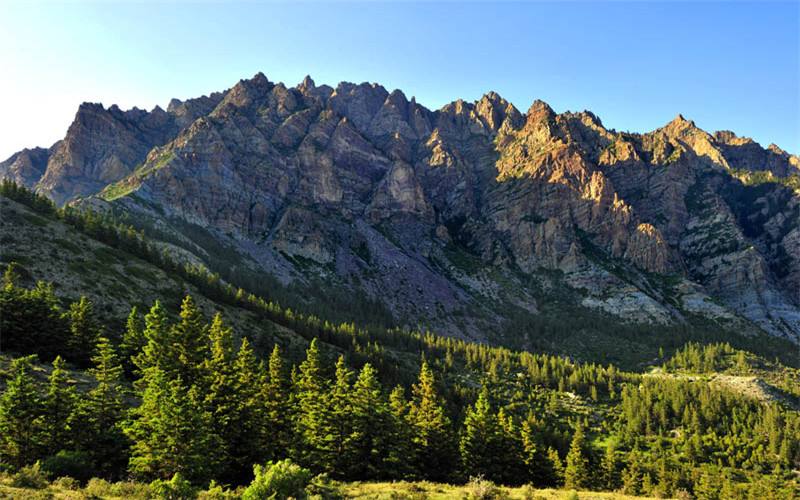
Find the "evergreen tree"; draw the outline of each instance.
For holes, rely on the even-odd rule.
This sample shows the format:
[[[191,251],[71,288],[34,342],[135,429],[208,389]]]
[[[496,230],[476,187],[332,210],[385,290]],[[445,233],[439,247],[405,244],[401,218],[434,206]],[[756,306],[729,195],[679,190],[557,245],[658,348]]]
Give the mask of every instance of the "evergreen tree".
[[[555,479],[555,485],[560,486],[564,484],[564,479],[565,473],[563,464],[561,460],[557,451],[553,448],[549,447],[547,451],[547,458],[550,464],[550,468],[553,472],[553,475]]]
[[[352,433],[352,404],[351,397],[352,387],[351,382],[353,373],[347,366],[342,355],[337,360],[335,372],[335,380],[330,395],[330,409],[328,413],[330,417],[329,427],[330,431],[328,447],[330,454],[323,465],[323,469],[334,475],[344,475],[350,466],[349,456],[352,452],[349,441]]]
[[[269,431],[272,431],[263,424],[267,421],[266,410],[262,396],[262,388],[265,384],[266,377],[263,364],[258,362],[247,338],[244,338],[234,361],[235,384],[234,389],[237,399],[235,412],[231,421],[234,428],[229,434],[228,448],[236,453],[233,460],[235,474],[232,480],[236,483],[241,483],[245,478],[249,479],[252,474],[252,465],[256,463],[263,463],[267,459],[271,442]],[[287,448],[282,448],[277,452],[285,456]]]
[[[393,479],[405,479],[413,476],[415,465],[417,461],[414,455],[415,448],[412,443],[412,429],[409,424],[408,414],[409,410],[409,404],[405,397],[405,391],[403,387],[398,385],[392,391],[389,397],[390,423],[389,436],[387,440],[386,463],[387,477]]]
[[[501,430],[496,417],[491,408],[489,401],[489,393],[487,387],[484,385],[473,407],[467,410],[459,445],[463,470],[467,477],[476,476],[483,476],[496,482],[502,471],[499,466],[502,455],[511,451],[501,449]]]
[[[392,417],[374,368],[368,362],[361,370],[353,387],[350,415],[350,435],[347,441],[346,452],[346,478],[362,480],[375,480],[387,476],[390,471],[387,461],[388,451],[391,447],[392,427]]]
[[[147,385],[142,396],[142,402],[140,406],[132,410],[133,420],[125,427],[125,432],[133,442],[129,467],[131,473],[145,480],[159,479],[166,480],[179,473],[197,485],[207,483],[213,476],[218,464],[216,459],[220,441],[214,432],[211,414],[204,409],[197,387],[185,388],[178,379],[170,381],[161,369],[153,368],[147,374]]]
[[[589,480],[588,461],[585,454],[585,442],[583,426],[580,421],[576,427],[566,459],[566,466],[564,472],[564,487],[572,489],[580,489],[586,487]]]
[[[171,342],[169,334],[169,322],[167,314],[160,301],[156,300],[145,318],[145,325],[143,333],[146,342],[141,353],[135,356],[134,362],[143,377],[148,369],[156,368],[167,374],[173,374],[177,372],[176,364],[169,355],[169,346]]]
[[[124,369],[130,375],[134,374],[135,366],[134,360],[143,350],[147,343],[147,338],[144,332],[145,326],[136,306],[133,306],[126,321],[126,328],[123,334],[120,352]]]
[[[279,346],[276,343],[269,357],[268,368],[268,377],[263,386],[262,395],[264,403],[264,428],[261,432],[265,437],[266,444],[265,453],[268,460],[277,460],[285,457],[286,451],[290,448],[292,441],[292,432],[291,423],[294,418],[290,403],[290,389],[285,371],[284,364]]]
[[[208,335],[206,321],[191,295],[186,295],[182,303],[178,321],[171,329],[171,336],[172,360],[177,363],[177,374],[187,385],[202,379],[202,364],[208,354]]]
[[[69,381],[63,358],[57,356],[53,363],[53,369],[49,377],[47,394],[45,401],[44,425],[45,453],[52,455],[63,449],[69,449],[72,441],[72,431],[70,427],[71,417],[75,409],[77,399],[75,387]]]
[[[122,430],[122,424],[124,416],[124,388],[122,384],[122,369],[112,345],[108,339],[101,337],[98,342],[92,360],[95,366],[90,371],[96,385],[78,402],[73,427],[77,446],[91,457],[100,476],[110,477],[120,472],[127,461],[126,452],[128,444]]]
[[[612,491],[616,490],[619,486],[619,461],[614,441],[610,440],[607,446],[600,466],[602,477],[602,485],[604,489]]]
[[[306,353],[306,359],[301,363],[297,377],[295,390],[297,405],[295,425],[297,441],[294,453],[302,465],[321,471],[326,470],[332,453],[331,443],[333,432],[331,425],[329,385],[324,377],[322,362],[316,337],[311,342]]]
[[[70,333],[67,344],[67,348],[71,358],[77,363],[84,365],[88,365],[93,355],[93,351],[101,334],[101,327],[94,313],[93,304],[85,296],[81,296],[78,302],[73,302],[65,315],[69,323],[69,329]]]
[[[413,397],[408,415],[408,419],[412,429],[412,439],[415,449],[415,457],[417,461],[417,470],[420,475],[434,481],[444,481],[450,477],[454,469],[456,452],[453,442],[451,423],[445,412],[442,399],[436,390],[434,376],[426,361],[422,361],[419,379],[412,389]]]
[[[41,455],[43,444],[44,415],[45,411],[41,402],[42,398],[36,383],[31,373],[31,364],[35,359],[35,355],[16,359],[12,363],[10,369],[10,378],[0,400],[0,463],[7,463],[15,470],[32,463]]]
[[[221,317],[218,313],[213,319],[211,326],[208,330],[210,341],[210,357],[204,361],[205,376],[203,382],[205,397],[204,406],[210,412],[215,432],[219,435],[221,448],[217,452],[220,462],[226,465],[226,470],[222,472],[221,478],[226,482],[240,474],[240,465],[235,463],[234,456],[238,456],[235,446],[239,444],[240,439],[238,435],[241,430],[239,413],[241,400],[238,393],[237,378],[234,366],[234,355],[232,330],[223,324]]]

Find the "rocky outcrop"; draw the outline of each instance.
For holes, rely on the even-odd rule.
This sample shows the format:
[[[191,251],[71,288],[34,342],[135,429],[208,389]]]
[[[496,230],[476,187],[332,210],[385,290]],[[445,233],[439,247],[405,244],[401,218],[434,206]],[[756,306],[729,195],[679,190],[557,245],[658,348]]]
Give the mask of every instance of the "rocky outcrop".
[[[301,283],[323,278],[337,293],[361,292],[385,305],[402,323],[485,340],[504,327],[504,308],[510,304],[533,315],[539,310],[531,279],[558,269],[575,294],[574,307],[593,308],[630,321],[675,324],[699,313],[742,331],[763,329],[777,335],[800,339],[800,324],[796,320],[800,298],[800,202],[796,193],[777,184],[743,185],[731,171],[766,170],[775,176],[793,175],[798,158],[722,131],[711,136],[680,115],[663,127],[643,135],[608,130],[590,111],[560,114],[538,100],[524,114],[493,91],[473,103],[458,100],[432,112],[398,90],[390,91],[377,84],[316,85],[310,77],[291,88],[259,74],[225,92],[184,102],[173,100],[166,111],[129,111],[84,104],[64,140],[53,149],[37,188],[60,202],[104,190],[91,206],[102,206],[105,200],[137,217],[191,239],[183,223],[197,226],[253,263],[253,271]],[[0,172],[24,172],[29,185],[43,163],[19,155]]]
[[[58,147],[58,143],[50,150],[42,148],[25,149],[15,154],[0,164],[0,178],[9,180],[32,189],[45,172],[49,158],[51,154],[51,150]]]

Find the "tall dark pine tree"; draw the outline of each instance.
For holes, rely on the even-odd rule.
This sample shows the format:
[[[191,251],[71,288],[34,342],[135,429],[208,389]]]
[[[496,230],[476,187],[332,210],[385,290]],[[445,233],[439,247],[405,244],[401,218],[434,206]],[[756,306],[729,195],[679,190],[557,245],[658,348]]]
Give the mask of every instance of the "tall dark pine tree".
[[[364,364],[354,385],[351,400],[351,434],[347,442],[346,453],[346,477],[361,480],[374,480],[391,474],[390,464],[387,463],[388,453],[392,445],[392,417],[375,370],[370,364]]]
[[[95,385],[79,402],[74,420],[75,438],[79,448],[88,453],[95,465],[98,476],[111,477],[119,474],[124,468],[127,459],[126,452],[128,444],[122,430],[122,423],[125,415],[124,406],[124,387],[122,383],[122,369],[112,345],[108,339],[101,337],[98,342],[93,360],[94,366],[90,371],[95,381]]]
[[[124,430],[132,441],[129,470],[136,476],[146,480],[171,478],[177,473],[197,484],[207,483],[216,473],[218,465],[217,453],[220,445],[219,437],[214,433],[212,416],[204,407],[197,387],[186,388],[177,380],[169,380],[163,371],[153,367],[146,375],[147,384],[142,396],[142,404],[131,411],[134,418]]]
[[[15,470],[34,462],[41,454],[43,447],[44,410],[41,396],[31,372],[31,365],[36,356],[15,359],[12,363],[10,369],[11,377],[8,382],[5,390],[0,398],[0,461],[8,464]]]
[[[276,343],[269,358],[268,367],[268,377],[262,387],[262,396],[265,414],[262,429],[260,433],[264,435],[266,443],[265,452],[267,460],[277,460],[285,458],[292,443],[292,426],[293,416],[290,403],[290,389],[280,349]]]
[[[511,450],[501,450],[501,429],[496,417],[490,406],[488,389],[484,386],[480,392],[477,401],[467,411],[460,439],[460,451],[463,471],[467,477],[474,476],[483,476],[496,482],[503,471],[499,469],[501,465],[502,455]]]
[[[171,339],[172,355],[177,363],[177,375],[183,380],[185,384],[190,385],[202,379],[202,364],[208,354],[208,335],[206,321],[191,295],[186,295],[182,303],[178,322],[171,328]]]
[[[75,387],[70,383],[64,360],[59,356],[53,361],[53,369],[49,377],[47,393],[45,400],[44,426],[45,452],[52,455],[63,449],[69,449],[72,441],[71,418],[75,409],[77,399]]]
[[[565,488],[580,489],[588,485],[589,478],[588,461],[586,457],[584,432],[583,425],[579,422],[577,425],[566,459],[566,464],[564,472],[564,484]]]
[[[101,328],[99,322],[95,316],[92,303],[84,296],[80,296],[80,300],[71,304],[69,309],[64,315],[68,319],[70,334],[67,344],[67,349],[72,360],[81,365],[89,365],[92,357],[94,349],[101,334]]]
[[[412,428],[412,440],[415,450],[416,468],[419,475],[435,481],[445,481],[451,477],[455,468],[457,452],[454,443],[451,421],[446,414],[442,399],[435,387],[435,380],[432,371],[425,360],[422,363],[418,382],[412,387],[413,397],[408,415],[408,420]]]
[[[301,464],[319,471],[326,471],[332,452],[332,442],[333,431],[331,425],[329,384],[323,375],[323,367],[317,339],[315,337],[311,342],[306,354],[306,358],[301,364],[297,375],[295,391],[296,405],[295,433],[296,441],[294,448],[294,454]]]
[[[147,343],[147,339],[144,332],[144,324],[137,307],[133,305],[126,322],[126,328],[122,338],[120,349],[121,360],[125,370],[128,375],[133,375],[136,368],[134,360],[143,350]]]

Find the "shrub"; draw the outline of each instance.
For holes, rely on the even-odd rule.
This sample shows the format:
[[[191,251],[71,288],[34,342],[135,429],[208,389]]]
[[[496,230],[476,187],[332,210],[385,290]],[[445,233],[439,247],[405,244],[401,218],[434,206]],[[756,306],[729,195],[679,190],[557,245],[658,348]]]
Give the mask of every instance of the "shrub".
[[[102,498],[107,496],[111,496],[111,484],[107,481],[103,479],[97,478],[91,478],[88,482],[85,488],[86,494],[91,497],[97,497]]]
[[[21,488],[43,489],[47,487],[49,482],[46,473],[42,470],[40,462],[38,460],[34,465],[24,467],[17,472],[13,477],[11,486]]]
[[[306,496],[305,488],[310,482],[312,474],[309,470],[301,467],[287,459],[275,463],[269,462],[263,467],[259,465],[254,466],[255,478],[245,490],[242,496],[242,500],[259,500],[272,497],[277,499],[302,498]]]
[[[74,478],[69,476],[65,476],[63,477],[59,477],[52,482],[52,486],[62,489],[69,490],[76,490],[80,489],[80,482]]]
[[[209,486],[206,490],[200,492],[197,497],[198,500],[232,500],[240,498],[234,491],[227,490],[221,485],[212,480]]]
[[[496,485],[491,481],[480,476],[472,477],[467,485],[467,494],[466,498],[469,500],[503,500],[509,498],[508,493]]]
[[[79,451],[61,450],[56,454],[45,459],[42,463],[42,469],[46,471],[51,477],[62,477],[67,476],[82,481],[87,481],[92,477],[93,465],[87,453]]]
[[[579,498],[578,494],[575,490],[571,490],[573,491],[568,492],[564,495],[564,499],[567,500],[579,500]]]
[[[151,495],[155,498],[166,500],[194,500],[197,496],[197,492],[190,482],[181,476],[180,473],[175,473],[171,480],[167,481],[161,480],[156,480],[151,482],[149,487]]]
[[[344,498],[338,486],[328,475],[323,473],[318,475],[313,478],[305,489],[307,494],[312,497],[327,500],[334,500]]]

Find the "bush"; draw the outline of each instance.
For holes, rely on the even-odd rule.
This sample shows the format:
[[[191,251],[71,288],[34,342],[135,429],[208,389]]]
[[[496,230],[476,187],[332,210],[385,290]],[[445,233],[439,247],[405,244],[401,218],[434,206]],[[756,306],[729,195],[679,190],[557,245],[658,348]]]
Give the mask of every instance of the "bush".
[[[155,498],[166,500],[194,500],[197,496],[197,492],[190,482],[181,476],[179,472],[175,474],[170,481],[156,480],[151,482],[149,487],[151,495]]]
[[[564,495],[564,499],[567,500],[579,500],[579,498],[578,493],[574,490],[572,490]]]
[[[259,500],[272,497],[277,499],[298,498],[303,498],[307,495],[305,489],[312,477],[312,473],[307,469],[301,467],[287,459],[275,463],[269,462],[263,467],[259,465],[254,466],[255,478],[245,490],[242,496],[242,500]]]
[[[46,471],[50,477],[70,477],[80,481],[88,481],[92,476],[93,466],[90,458],[86,452],[66,450],[61,450],[56,454],[45,459],[42,463],[42,469]]]
[[[43,489],[47,487],[49,482],[46,473],[42,470],[40,462],[38,460],[36,463],[30,466],[23,467],[13,476],[11,486],[21,488]]]
[[[305,489],[307,494],[311,497],[327,500],[335,500],[344,498],[337,483],[332,481],[328,475],[323,473],[318,475],[313,478]]]
[[[69,476],[59,477],[52,482],[52,486],[62,489],[69,490],[76,490],[80,489],[80,482],[74,478]]]
[[[483,478],[481,475],[477,477],[472,477],[467,485],[467,490],[468,490],[466,498],[470,500],[503,500],[509,498],[508,493],[496,485],[491,481]]]
[[[198,500],[232,500],[240,498],[235,492],[226,489],[212,480],[207,490],[200,492],[197,497]]]

